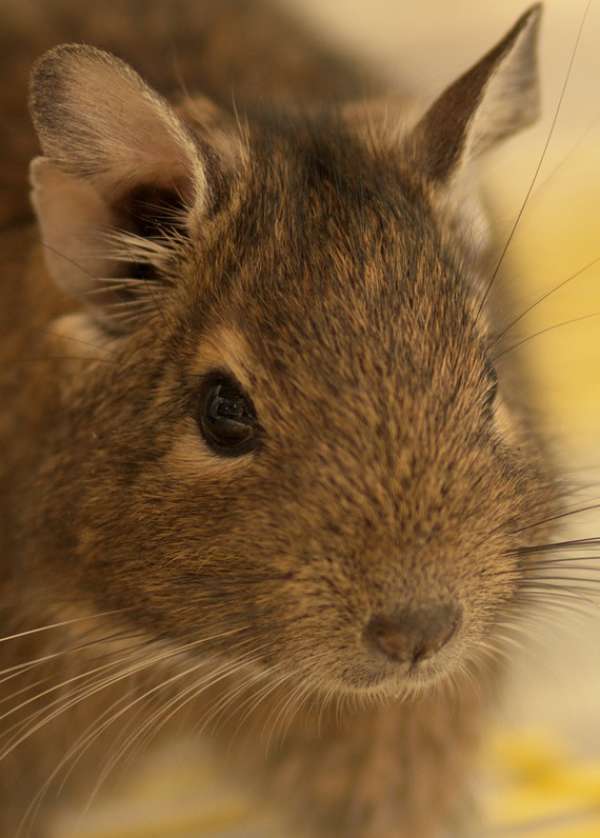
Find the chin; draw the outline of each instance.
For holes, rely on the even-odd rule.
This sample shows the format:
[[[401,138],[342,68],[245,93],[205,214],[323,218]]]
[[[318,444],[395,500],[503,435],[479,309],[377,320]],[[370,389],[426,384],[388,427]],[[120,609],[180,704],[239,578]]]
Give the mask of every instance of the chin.
[[[329,678],[323,692],[328,692],[333,687],[337,693],[359,700],[363,698],[368,703],[375,701],[385,703],[417,697],[443,687],[452,685],[459,676],[460,666],[457,662],[448,662],[428,661],[403,671],[395,667],[384,667],[376,671],[354,670],[344,670],[332,685]]]

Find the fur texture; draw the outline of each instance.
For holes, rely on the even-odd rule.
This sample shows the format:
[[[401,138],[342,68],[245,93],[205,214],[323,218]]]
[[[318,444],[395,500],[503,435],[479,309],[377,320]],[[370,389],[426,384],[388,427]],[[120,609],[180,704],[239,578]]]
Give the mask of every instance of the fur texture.
[[[142,741],[175,712],[204,730],[244,781],[285,809],[296,829],[320,838],[426,838],[454,828],[463,814],[466,774],[499,667],[486,659],[520,593],[525,525],[556,513],[557,483],[512,391],[495,389],[485,253],[459,196],[467,193],[477,213],[473,158],[537,115],[535,48],[539,7],[528,12],[494,50],[423,113],[394,96],[358,107],[349,94],[375,84],[268,7],[239,3],[150,4],[141,17],[159,43],[167,21],[194,22],[178,46],[201,96],[169,104],[122,61],[89,46],[61,46],[43,57],[32,72],[31,107],[43,154],[32,166],[33,197],[46,254],[23,222],[22,190],[14,189],[13,224],[2,233],[2,394],[9,411],[2,417],[2,635],[56,623],[69,623],[0,644],[9,714],[0,718],[2,835],[44,834],[50,819],[47,780],[59,781],[76,758],[64,788],[90,794],[101,767]],[[463,613],[460,629],[436,656],[410,668],[385,659],[365,643],[365,628],[373,616],[452,603]],[[209,450],[198,428],[199,384],[215,370],[235,378],[252,400],[262,430],[255,452],[232,460]],[[82,23],[67,14],[69,32],[136,58],[151,50],[149,43],[111,43],[111,30],[137,31],[135,2]],[[251,56],[264,46],[273,61],[268,70]],[[33,23],[9,5],[15,27]],[[159,84],[155,60],[138,63]],[[272,748],[263,748],[263,731],[277,731]],[[27,778],[15,795],[14,774]]]

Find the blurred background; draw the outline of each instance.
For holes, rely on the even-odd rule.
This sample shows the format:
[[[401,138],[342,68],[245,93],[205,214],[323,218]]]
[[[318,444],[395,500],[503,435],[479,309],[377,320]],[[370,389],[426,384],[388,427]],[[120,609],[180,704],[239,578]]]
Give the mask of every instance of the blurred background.
[[[541,838],[598,838],[600,834],[600,613],[587,616],[557,617],[554,625],[542,624],[526,652],[515,651],[510,685],[502,700],[480,778],[485,813],[481,836],[537,836]],[[600,1],[592,0],[556,124],[532,194],[509,251],[504,275],[521,310],[600,255]],[[522,0],[484,3],[474,0],[283,0],[335,40],[379,64],[391,79],[429,99],[487,50],[527,6]],[[249,804],[216,784],[207,763],[198,764],[183,746],[161,756],[122,798],[99,809],[86,821],[64,822],[60,838],[211,836],[247,838],[283,835],[264,813],[256,813]],[[582,486],[573,503],[598,502],[600,493],[600,318],[591,317],[542,333],[517,349],[531,366],[539,386],[544,416],[568,475]],[[501,236],[508,234],[531,182],[548,137],[586,6],[581,0],[548,0],[545,5],[541,52],[544,118],[538,126],[513,140],[487,162],[483,175]],[[514,329],[515,342],[565,321],[600,313],[600,261],[533,309]],[[600,514],[578,517],[570,531],[580,536],[600,535]]]

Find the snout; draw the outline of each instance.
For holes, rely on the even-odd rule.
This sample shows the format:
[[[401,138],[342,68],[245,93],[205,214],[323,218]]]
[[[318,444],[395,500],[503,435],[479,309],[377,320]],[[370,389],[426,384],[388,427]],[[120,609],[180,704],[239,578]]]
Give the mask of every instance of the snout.
[[[443,603],[404,609],[390,614],[377,614],[372,617],[364,630],[364,640],[370,651],[385,658],[389,662],[406,665],[413,670],[418,664],[434,657],[449,643],[456,634],[462,621],[462,610],[458,605]]]

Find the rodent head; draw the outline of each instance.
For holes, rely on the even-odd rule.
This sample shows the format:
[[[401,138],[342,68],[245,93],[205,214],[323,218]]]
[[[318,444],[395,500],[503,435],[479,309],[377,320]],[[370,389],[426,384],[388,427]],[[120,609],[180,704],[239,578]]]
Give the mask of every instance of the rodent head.
[[[88,47],[62,46],[43,57],[33,74],[32,111],[45,155],[32,166],[33,193],[50,272],[85,308],[55,324],[63,340],[94,344],[85,363],[61,368],[61,402],[46,441],[46,497],[39,527],[57,533],[51,560],[59,572],[69,568],[70,584],[101,609],[128,607],[132,623],[169,640],[215,638],[206,647],[223,654],[251,653],[265,667],[326,690],[397,692],[461,668],[485,644],[519,584],[518,560],[511,555],[520,526],[551,506],[552,491],[517,417],[497,393],[483,302],[486,278],[473,230],[473,169],[477,155],[530,122],[537,114],[536,42],[538,8],[527,13],[495,49],[444,93],[421,117],[402,125],[378,106],[340,107],[333,112],[259,117],[243,124],[201,99],[174,110],[117,59]]]

